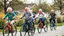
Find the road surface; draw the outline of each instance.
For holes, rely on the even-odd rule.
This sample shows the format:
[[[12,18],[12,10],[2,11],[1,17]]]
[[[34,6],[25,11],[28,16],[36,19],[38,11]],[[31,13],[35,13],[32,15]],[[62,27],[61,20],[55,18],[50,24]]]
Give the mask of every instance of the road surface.
[[[44,30],[41,30],[43,31],[39,34],[37,30],[36,31],[34,35],[35,36],[62,36],[60,35],[64,34],[64,26],[62,26],[58,27],[56,28],[58,29],[51,31],[49,27],[48,32],[44,32]],[[20,36],[20,33],[18,31],[17,36]],[[2,36],[2,33],[0,33],[0,36]],[[10,34],[10,36],[11,36],[11,35]],[[27,34],[27,36],[28,36],[28,35]]]

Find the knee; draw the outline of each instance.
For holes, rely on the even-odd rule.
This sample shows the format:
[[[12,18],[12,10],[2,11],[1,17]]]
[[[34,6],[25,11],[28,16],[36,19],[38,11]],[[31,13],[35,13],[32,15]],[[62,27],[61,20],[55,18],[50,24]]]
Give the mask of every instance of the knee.
[[[9,24],[14,24],[15,21],[14,20],[10,22],[12,23]]]

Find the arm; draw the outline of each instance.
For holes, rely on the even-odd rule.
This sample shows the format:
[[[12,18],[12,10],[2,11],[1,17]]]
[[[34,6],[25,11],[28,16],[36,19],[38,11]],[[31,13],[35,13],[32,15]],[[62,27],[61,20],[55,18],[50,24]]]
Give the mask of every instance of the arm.
[[[47,15],[43,12],[42,12],[44,16],[45,18],[46,16]]]
[[[16,18],[16,14],[14,13],[13,12],[14,18]]]
[[[39,15],[39,14],[38,12],[35,17],[36,19]]]
[[[25,15],[25,13],[23,13],[20,17],[21,20]]]
[[[3,18],[4,19],[6,19],[7,15],[8,17],[8,12]]]
[[[56,12],[55,14],[55,20],[56,18]]]
[[[30,14],[30,18],[34,17],[33,16],[33,13],[32,12],[28,13]]]

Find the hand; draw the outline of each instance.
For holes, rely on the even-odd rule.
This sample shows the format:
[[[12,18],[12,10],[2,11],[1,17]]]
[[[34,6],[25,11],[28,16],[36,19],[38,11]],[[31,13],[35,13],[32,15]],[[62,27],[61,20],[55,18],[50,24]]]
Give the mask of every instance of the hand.
[[[4,20],[4,18],[1,19]]]
[[[35,20],[36,22],[36,19]]]
[[[31,16],[28,18],[33,18]]]
[[[15,17],[12,18],[15,19]]]
[[[19,18],[22,19],[22,18],[23,17]]]

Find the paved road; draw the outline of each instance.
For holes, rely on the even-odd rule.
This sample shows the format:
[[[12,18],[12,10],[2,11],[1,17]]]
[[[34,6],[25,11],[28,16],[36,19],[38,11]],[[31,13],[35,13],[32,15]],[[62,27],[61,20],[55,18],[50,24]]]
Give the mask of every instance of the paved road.
[[[57,27],[57,30],[55,30],[51,31],[49,27],[49,29],[48,32],[44,32],[44,31],[43,29],[41,34],[40,35],[36,29],[36,31],[34,35],[35,36],[62,36],[60,35],[64,34],[64,26]],[[20,33],[18,31],[17,36],[20,36]],[[0,33],[0,36],[2,36],[2,33]],[[28,35],[27,34],[27,36],[28,36]]]

